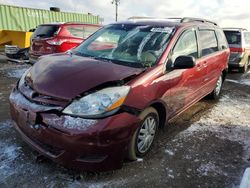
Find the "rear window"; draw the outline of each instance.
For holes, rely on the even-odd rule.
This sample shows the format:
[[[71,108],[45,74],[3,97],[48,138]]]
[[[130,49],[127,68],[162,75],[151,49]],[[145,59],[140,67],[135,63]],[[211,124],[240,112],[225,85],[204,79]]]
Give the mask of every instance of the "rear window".
[[[93,33],[100,28],[97,27],[85,26],[78,25],[80,26],[67,26],[65,27],[67,32],[68,37],[69,36],[81,38],[85,39],[87,38]]]
[[[39,37],[40,38],[46,38],[53,37],[56,33],[57,35],[58,29],[59,31],[59,26],[53,25],[42,25],[38,26],[38,27],[33,34],[33,36],[31,37],[35,38]]]
[[[240,45],[241,43],[241,33],[237,31],[224,31],[226,37],[229,44],[233,44]]]

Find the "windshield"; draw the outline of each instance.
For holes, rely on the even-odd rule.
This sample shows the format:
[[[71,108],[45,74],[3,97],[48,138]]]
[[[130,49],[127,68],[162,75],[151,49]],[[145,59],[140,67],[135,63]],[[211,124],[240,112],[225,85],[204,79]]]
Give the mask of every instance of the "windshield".
[[[52,37],[58,32],[59,26],[55,25],[42,25],[38,26],[38,27],[33,34],[33,36],[31,37],[36,38],[36,37],[43,38],[47,38]]]
[[[142,26],[138,25],[120,24],[113,24],[115,25],[110,25],[103,28],[98,31],[84,42],[78,47],[74,49],[72,53],[79,55],[96,58],[100,58],[106,60],[116,63],[134,67],[150,67],[156,64],[159,58],[165,49],[170,37],[174,30],[174,28],[144,25]]]

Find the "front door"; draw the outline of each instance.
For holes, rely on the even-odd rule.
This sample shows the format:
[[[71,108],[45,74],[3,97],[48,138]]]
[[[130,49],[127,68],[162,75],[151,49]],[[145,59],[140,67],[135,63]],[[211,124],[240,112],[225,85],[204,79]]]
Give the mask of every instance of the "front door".
[[[179,38],[174,46],[172,50],[172,54],[169,58],[170,62],[173,64],[175,60],[178,56],[187,55],[192,56],[196,59],[196,63],[195,67],[187,69],[176,69],[172,70],[166,74],[166,77],[172,77],[172,87],[170,90],[170,95],[166,96],[165,100],[171,110],[170,114],[170,118],[183,110],[193,102],[199,98],[200,94],[197,92],[202,85],[206,71],[206,67],[204,67],[203,62],[198,59],[199,54],[198,53],[198,47],[196,29],[189,29],[184,31]]]

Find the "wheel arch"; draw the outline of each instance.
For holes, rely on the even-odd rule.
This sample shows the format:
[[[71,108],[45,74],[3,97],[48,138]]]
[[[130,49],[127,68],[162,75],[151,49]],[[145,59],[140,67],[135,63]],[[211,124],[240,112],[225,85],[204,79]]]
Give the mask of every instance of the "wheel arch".
[[[159,118],[159,128],[163,128],[166,124],[168,118],[167,117],[167,111],[166,106],[163,102],[157,101],[152,103],[151,102],[150,107],[151,107],[155,108],[158,114]]]
[[[228,73],[228,69],[224,69],[222,72],[222,78],[223,82],[224,82]]]

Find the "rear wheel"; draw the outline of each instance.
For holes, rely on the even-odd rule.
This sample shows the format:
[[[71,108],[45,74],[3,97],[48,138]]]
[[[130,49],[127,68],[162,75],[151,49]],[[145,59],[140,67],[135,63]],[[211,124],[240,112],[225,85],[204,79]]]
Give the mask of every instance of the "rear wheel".
[[[139,115],[140,120],[141,119],[142,119],[141,123],[137,130],[135,132],[130,142],[128,150],[128,157],[126,157],[130,160],[135,160],[139,157],[142,157],[146,155],[150,150],[153,144],[158,129],[159,123],[159,117],[157,112],[154,108],[150,107],[146,109]]]
[[[214,99],[218,99],[220,95],[223,83],[223,79],[222,74],[221,74],[217,81],[214,89],[208,96],[209,98]]]

